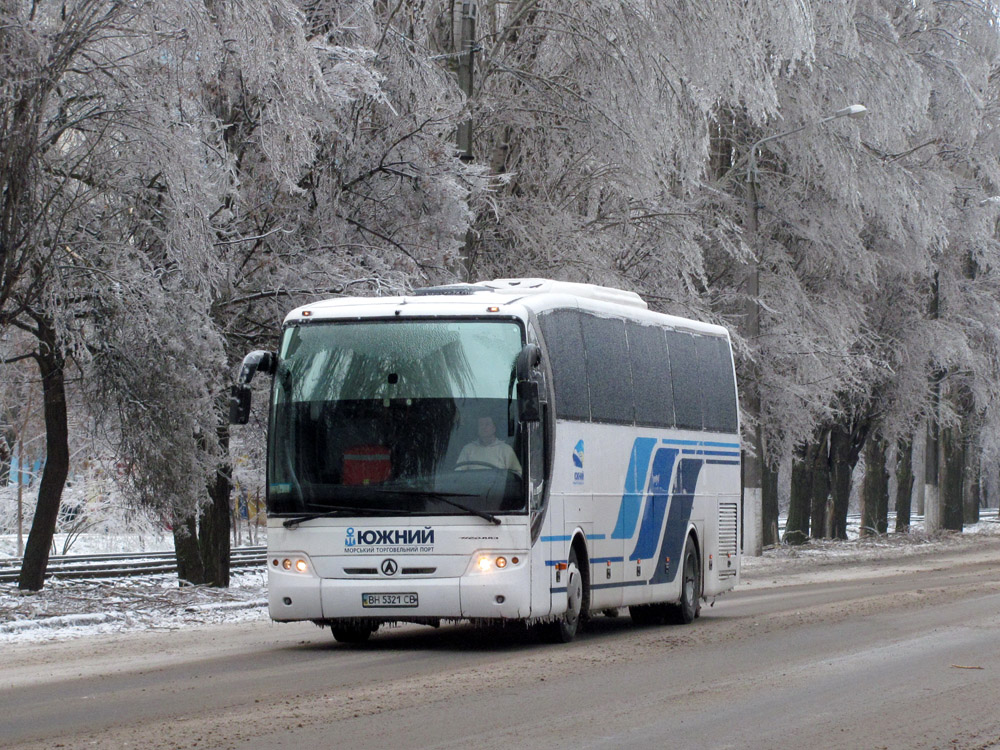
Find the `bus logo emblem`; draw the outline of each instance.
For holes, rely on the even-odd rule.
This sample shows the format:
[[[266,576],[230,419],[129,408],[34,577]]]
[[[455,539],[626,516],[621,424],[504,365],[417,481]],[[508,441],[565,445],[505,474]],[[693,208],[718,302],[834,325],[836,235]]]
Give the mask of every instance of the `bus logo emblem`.
[[[584,482],[584,454],[585,452],[583,440],[579,440],[574,448],[572,456],[573,466],[573,485],[582,485]]]
[[[395,560],[390,558],[384,560],[381,564],[381,570],[384,575],[391,576],[395,574],[398,569],[398,565]]]

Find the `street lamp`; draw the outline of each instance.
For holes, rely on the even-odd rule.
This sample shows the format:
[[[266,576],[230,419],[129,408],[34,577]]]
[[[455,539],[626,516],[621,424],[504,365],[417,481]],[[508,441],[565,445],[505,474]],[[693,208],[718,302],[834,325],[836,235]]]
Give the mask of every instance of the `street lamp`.
[[[747,413],[753,424],[751,443],[753,456],[745,456],[743,463],[743,533],[745,553],[758,556],[762,553],[763,541],[763,525],[762,510],[763,506],[762,483],[764,472],[762,434],[760,421],[761,407],[759,390],[755,382],[745,400]],[[757,150],[764,144],[799,132],[809,127],[818,126],[843,117],[855,119],[865,116],[868,108],[859,104],[853,104],[837,111],[831,115],[805,124],[791,130],[763,138],[755,142],[749,149],[747,172],[747,236],[755,240],[758,230],[759,208],[757,192]],[[759,269],[759,259],[755,250],[744,284],[745,292],[744,337],[748,340],[756,340],[760,334]]]
[[[763,138],[754,143],[749,151],[748,179],[755,178],[756,174],[756,157],[757,149],[764,144],[797,133],[810,127],[822,125],[836,119],[847,117],[853,119],[864,117],[868,111],[864,105],[854,104],[841,109],[826,117],[816,121],[812,121],[791,130]]]

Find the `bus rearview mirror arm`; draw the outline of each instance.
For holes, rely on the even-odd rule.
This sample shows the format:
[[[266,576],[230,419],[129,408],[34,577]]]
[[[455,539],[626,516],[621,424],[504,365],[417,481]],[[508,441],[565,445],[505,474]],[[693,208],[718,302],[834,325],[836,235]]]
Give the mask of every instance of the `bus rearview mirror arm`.
[[[256,373],[260,371],[273,375],[276,369],[278,359],[276,353],[258,350],[248,353],[243,361],[240,373],[236,384],[231,387],[229,406],[229,420],[231,424],[248,424],[251,402],[251,389],[249,385]]]

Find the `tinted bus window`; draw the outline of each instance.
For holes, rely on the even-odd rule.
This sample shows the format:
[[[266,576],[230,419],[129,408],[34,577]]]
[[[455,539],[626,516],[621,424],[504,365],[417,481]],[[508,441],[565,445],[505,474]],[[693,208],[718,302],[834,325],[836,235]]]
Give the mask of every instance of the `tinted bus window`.
[[[702,374],[698,362],[694,335],[668,330],[664,333],[667,340],[670,359],[674,401],[674,409],[677,428],[699,430],[703,428],[702,406]]]
[[[579,312],[571,310],[557,310],[538,317],[549,355],[554,381],[556,414],[558,418],[586,421],[591,420],[589,390],[583,339]]]
[[[632,375],[636,418],[636,425],[662,427],[674,427],[673,397],[671,382],[670,360],[663,328],[629,322],[626,327]]]
[[[624,320],[599,317],[585,314],[581,318],[583,336],[586,352],[590,391],[592,419],[597,422],[605,422],[632,425],[634,420],[632,377],[625,334]]]
[[[702,373],[704,418],[704,429],[712,431],[727,432],[737,432],[737,414],[734,377],[729,346],[725,339],[713,337],[696,337],[695,341],[698,357],[699,367]]]

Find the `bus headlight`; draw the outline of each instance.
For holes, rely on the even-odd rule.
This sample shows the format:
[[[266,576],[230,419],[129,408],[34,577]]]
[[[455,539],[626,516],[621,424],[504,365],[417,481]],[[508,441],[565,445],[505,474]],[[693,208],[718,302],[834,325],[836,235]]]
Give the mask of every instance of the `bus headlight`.
[[[287,557],[282,559],[278,558],[273,558],[271,562],[273,567],[282,569],[289,572],[299,573],[303,574],[309,572],[310,566],[308,561],[303,557]]]
[[[494,553],[492,554],[480,554],[475,557],[474,565],[474,569],[481,573],[488,573],[492,571],[518,565],[521,560],[518,556],[511,557],[504,555]]]

